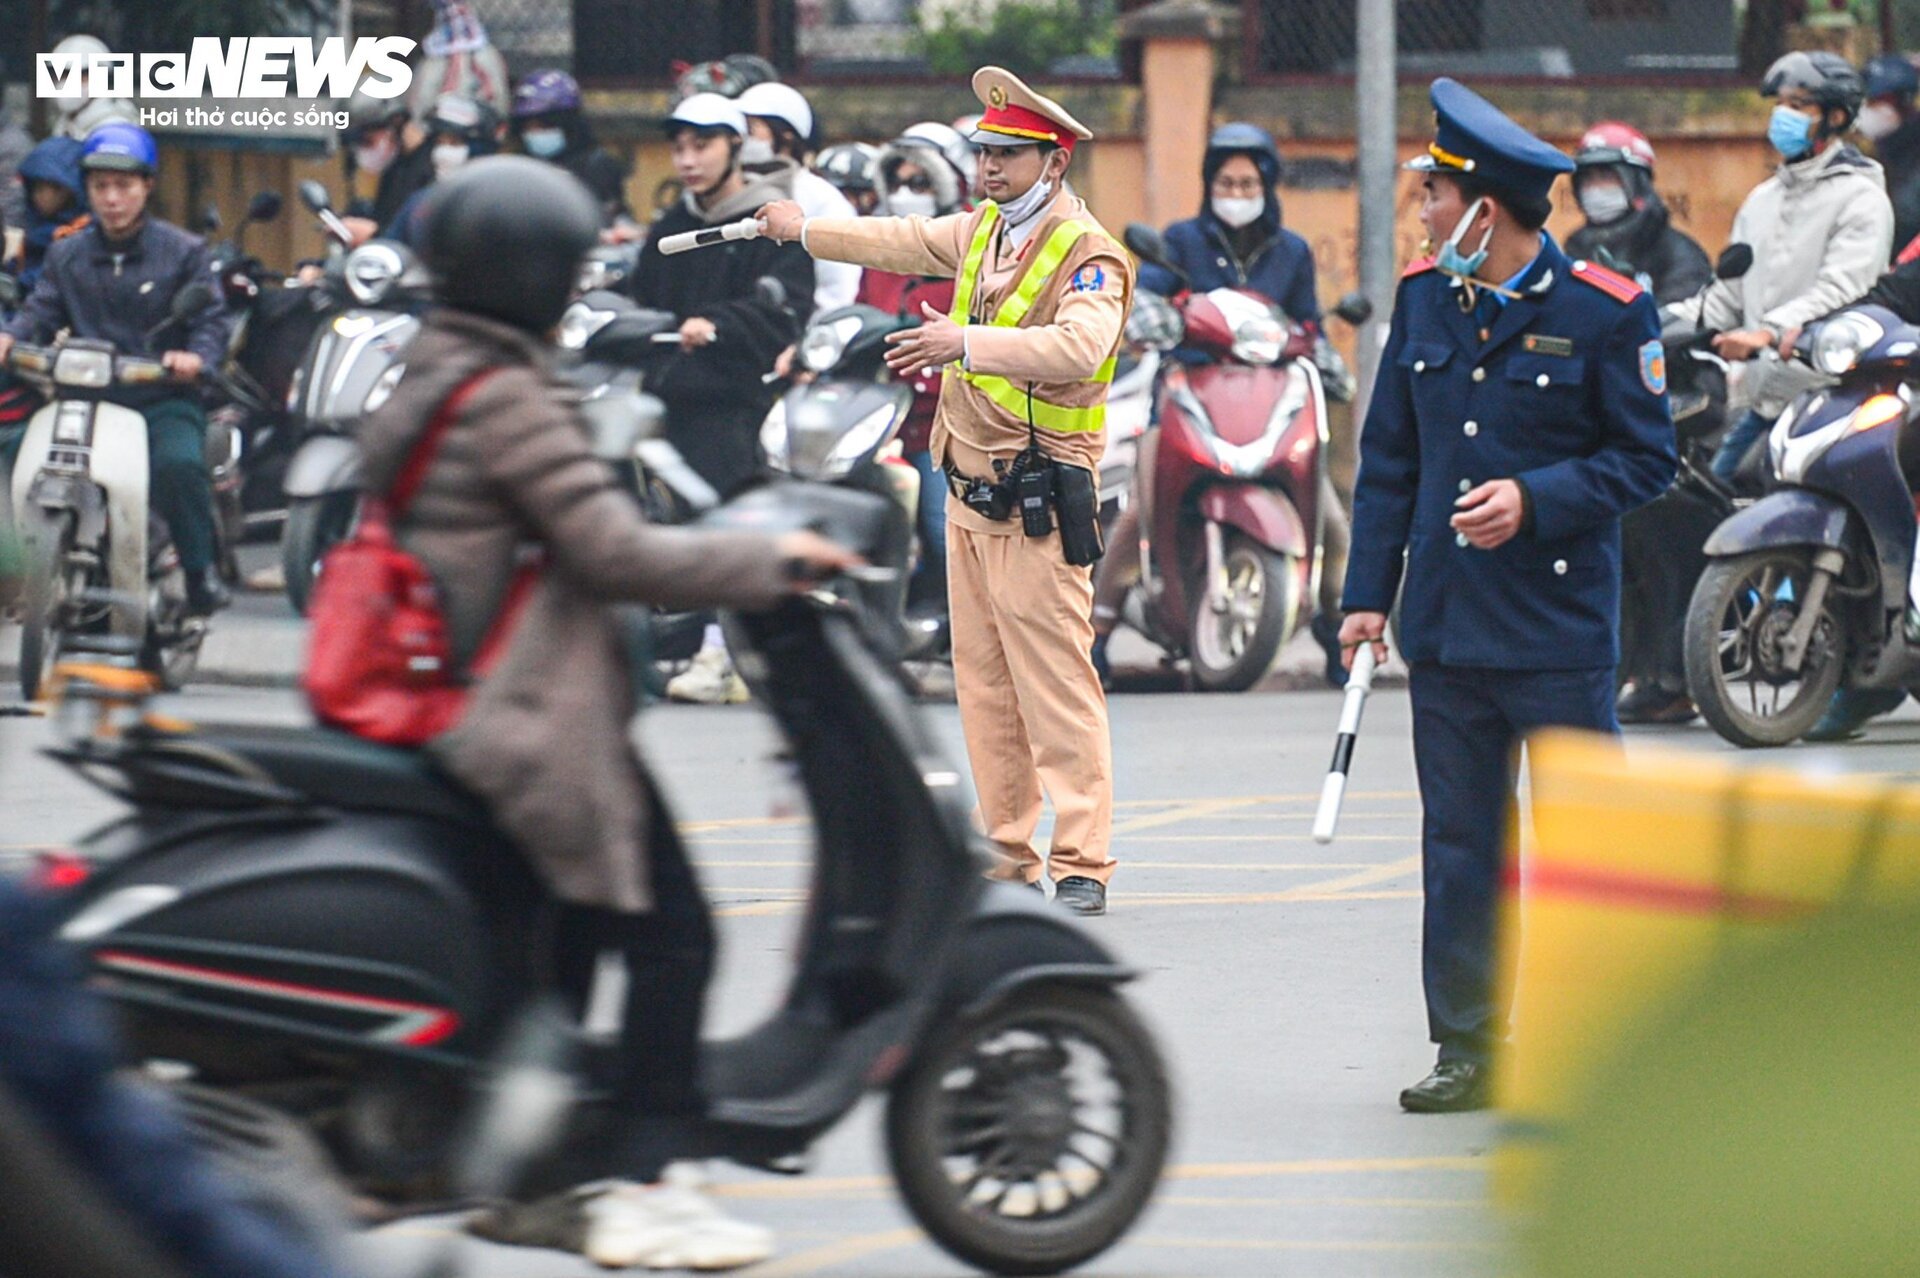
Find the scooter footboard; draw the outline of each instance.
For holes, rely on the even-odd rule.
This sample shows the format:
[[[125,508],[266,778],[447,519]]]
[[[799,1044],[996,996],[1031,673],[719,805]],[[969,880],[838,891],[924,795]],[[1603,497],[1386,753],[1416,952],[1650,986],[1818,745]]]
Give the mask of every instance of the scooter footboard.
[[[993,1004],[1011,992],[1037,982],[1052,981],[1110,987],[1129,982],[1137,975],[1030,888],[998,883],[984,892],[956,947],[942,983],[939,1000],[947,1011],[973,1012]]]

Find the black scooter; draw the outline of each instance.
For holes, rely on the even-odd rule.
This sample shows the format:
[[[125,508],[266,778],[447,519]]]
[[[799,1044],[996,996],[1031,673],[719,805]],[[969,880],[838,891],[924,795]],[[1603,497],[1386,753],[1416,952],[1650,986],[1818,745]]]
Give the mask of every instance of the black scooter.
[[[817,822],[818,862],[787,998],[767,1022],[742,1038],[711,1045],[702,1080],[712,1105],[698,1153],[786,1171],[871,1088],[887,1090],[887,1154],[903,1199],[926,1231],[957,1258],[997,1274],[1055,1274],[1103,1252],[1137,1219],[1161,1175],[1172,1122],[1166,1074],[1153,1040],[1116,989],[1131,975],[1078,925],[1029,888],[986,883],[959,773],[938,752],[886,652],[885,632],[855,605],[826,590],[735,621],[738,650],[792,749]],[[420,1203],[444,1184],[448,1144],[474,1072],[537,988],[546,899],[473,802],[417,755],[314,729],[174,729],[142,715],[138,698],[74,671],[60,719],[69,729],[52,755],[131,803],[134,812],[85,839],[79,851],[101,868],[76,894],[63,936],[85,949],[142,1055],[189,1063],[200,1081],[279,1103],[318,1130],[360,1189]],[[892,514],[883,498],[792,480],[752,491],[708,515],[706,525],[767,531],[809,526],[867,554],[881,544]]]

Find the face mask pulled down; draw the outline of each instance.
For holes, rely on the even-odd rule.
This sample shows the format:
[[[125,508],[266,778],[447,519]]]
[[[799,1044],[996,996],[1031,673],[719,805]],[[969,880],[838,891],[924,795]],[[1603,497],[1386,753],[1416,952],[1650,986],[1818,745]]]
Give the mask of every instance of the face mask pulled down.
[[[1055,188],[1053,181],[1046,177],[1043,168],[1043,176],[1026,192],[1015,199],[999,204],[1001,214],[1008,226],[1017,227],[1028,221],[1045,207],[1051,201]]]

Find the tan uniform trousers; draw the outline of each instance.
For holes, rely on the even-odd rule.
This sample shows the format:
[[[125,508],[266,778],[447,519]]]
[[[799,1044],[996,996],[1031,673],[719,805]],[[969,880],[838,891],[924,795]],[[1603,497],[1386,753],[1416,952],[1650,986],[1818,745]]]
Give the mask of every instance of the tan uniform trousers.
[[[1106,699],[1091,661],[1092,568],[1067,565],[1057,536],[1027,538],[1016,519],[1004,534],[972,531],[953,519],[948,524],[949,586],[953,658],[957,697],[984,830],[1002,857],[993,876],[1022,882],[1083,876],[1105,884],[1111,878],[1112,758]],[[1043,794],[1053,802],[1056,818],[1048,865],[1044,864],[1032,841],[1042,813]]]

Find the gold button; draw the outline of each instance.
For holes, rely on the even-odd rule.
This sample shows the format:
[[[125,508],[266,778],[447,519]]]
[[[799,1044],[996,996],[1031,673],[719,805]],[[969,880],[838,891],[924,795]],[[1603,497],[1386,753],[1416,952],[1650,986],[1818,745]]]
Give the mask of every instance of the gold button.
[[[1471,374],[1471,380],[1477,383],[1484,382],[1486,375],[1486,370],[1482,367],[1476,367]]]

